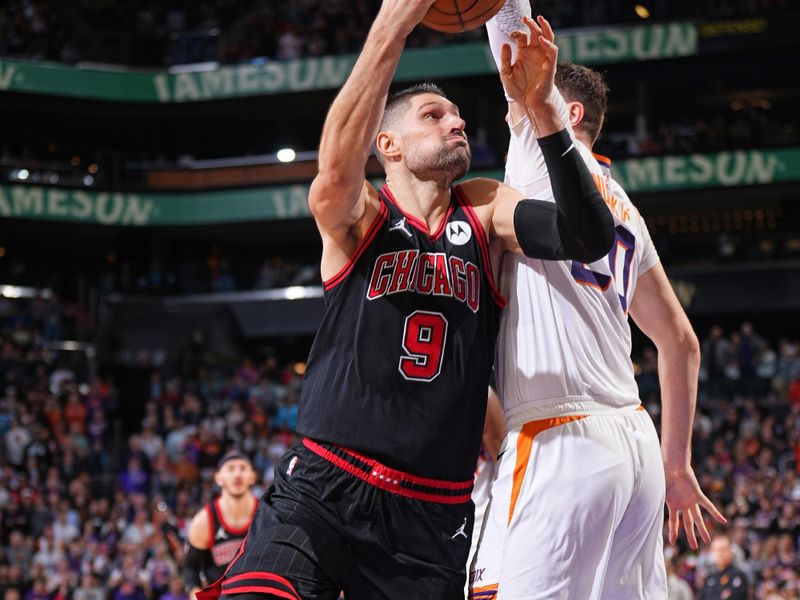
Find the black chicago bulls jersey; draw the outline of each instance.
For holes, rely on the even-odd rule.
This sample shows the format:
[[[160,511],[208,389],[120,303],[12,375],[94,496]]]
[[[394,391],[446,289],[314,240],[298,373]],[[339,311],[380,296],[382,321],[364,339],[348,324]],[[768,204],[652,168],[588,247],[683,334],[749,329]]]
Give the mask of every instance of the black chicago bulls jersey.
[[[219,579],[224,573],[228,565],[234,557],[249,528],[249,524],[241,529],[235,529],[229,526],[225,521],[219,505],[219,497],[214,502],[204,507],[208,515],[210,525],[209,534],[211,542],[208,555],[202,567],[203,575],[209,584]]]
[[[327,310],[311,350],[302,392],[297,431],[313,439],[345,446],[398,469],[428,477],[458,481],[471,479],[480,445],[490,370],[492,365],[500,312],[505,302],[492,281],[487,235],[461,189],[453,188],[449,210],[437,231],[429,235],[425,224],[401,211],[387,186],[380,191],[380,211],[348,265],[325,284]]]

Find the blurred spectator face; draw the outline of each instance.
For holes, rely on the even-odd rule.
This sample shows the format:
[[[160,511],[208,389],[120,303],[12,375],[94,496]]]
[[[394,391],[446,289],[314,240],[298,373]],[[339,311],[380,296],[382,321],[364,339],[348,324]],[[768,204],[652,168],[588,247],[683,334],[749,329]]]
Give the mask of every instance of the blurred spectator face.
[[[722,571],[732,564],[733,560],[733,553],[730,540],[725,536],[720,536],[715,538],[712,542],[710,550],[713,561],[719,571]]]
[[[4,600],[21,600],[21,595],[19,590],[15,588],[10,588],[5,591]]]
[[[9,541],[12,548],[17,548],[22,546],[24,542],[24,537],[20,531],[16,530],[13,530],[10,535]]]
[[[250,488],[255,484],[256,478],[256,474],[250,462],[245,460],[230,460],[225,462],[222,466],[215,474],[214,481],[221,489],[235,498],[239,498],[248,493]]]

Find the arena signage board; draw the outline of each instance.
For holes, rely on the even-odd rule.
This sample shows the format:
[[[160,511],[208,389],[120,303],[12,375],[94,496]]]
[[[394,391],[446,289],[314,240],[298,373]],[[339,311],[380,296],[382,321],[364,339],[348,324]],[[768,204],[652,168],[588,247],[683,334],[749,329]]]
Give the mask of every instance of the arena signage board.
[[[629,193],[656,191],[665,191],[696,188],[759,185],[800,179],[800,148],[772,150],[748,150],[725,152],[713,154],[693,154],[681,156],[667,156],[624,160],[612,166],[614,176]]]
[[[307,184],[191,193],[152,193],[136,194],[103,192],[17,184],[0,186],[0,218],[38,219],[115,226],[159,226],[196,225],[303,218],[310,217],[307,201],[308,188]],[[757,185],[800,180],[800,148],[758,150],[623,160],[614,163],[614,175],[630,193],[659,192],[684,189]],[[502,171],[482,171],[470,175],[502,179]]]
[[[109,70],[16,60],[0,60],[0,91],[31,93],[88,98],[100,100],[151,103],[178,103],[339,88],[345,80],[355,61],[355,55],[340,55],[288,61],[266,61],[260,64],[247,64],[183,72],[131,71],[117,68]],[[662,59],[696,55],[698,51],[698,30],[694,23],[677,22],[661,24],[562,32],[558,37],[562,58],[586,64]],[[398,81],[494,74],[495,68],[487,43],[469,43],[435,48],[408,49],[403,55],[394,78]]]

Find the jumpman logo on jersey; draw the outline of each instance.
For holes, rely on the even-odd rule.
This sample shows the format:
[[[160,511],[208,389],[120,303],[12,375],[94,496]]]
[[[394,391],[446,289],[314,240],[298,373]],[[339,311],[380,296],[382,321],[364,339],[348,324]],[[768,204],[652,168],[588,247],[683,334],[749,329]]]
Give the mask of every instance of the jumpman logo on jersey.
[[[217,531],[215,537],[218,538],[222,539],[226,539],[228,538],[228,534],[227,533],[222,526],[220,526]]]
[[[392,226],[389,229],[389,231],[393,231],[400,230],[407,234],[411,238],[413,237],[411,231],[407,227],[406,222],[406,218],[404,217],[399,220]]]
[[[451,539],[455,540],[457,536],[462,536],[466,539],[469,539],[465,531],[467,524],[468,519],[465,516],[464,522],[455,533],[451,537]]]

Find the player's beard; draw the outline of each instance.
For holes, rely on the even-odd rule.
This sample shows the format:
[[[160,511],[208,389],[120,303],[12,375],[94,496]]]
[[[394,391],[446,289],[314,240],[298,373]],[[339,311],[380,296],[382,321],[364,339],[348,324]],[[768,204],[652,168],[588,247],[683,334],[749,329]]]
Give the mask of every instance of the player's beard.
[[[417,177],[422,180],[441,180],[448,185],[464,176],[468,172],[471,161],[471,150],[468,143],[454,147],[448,147],[448,143],[445,139],[442,144],[434,152],[426,154],[414,152],[410,152],[406,158],[406,164],[409,170]]]

